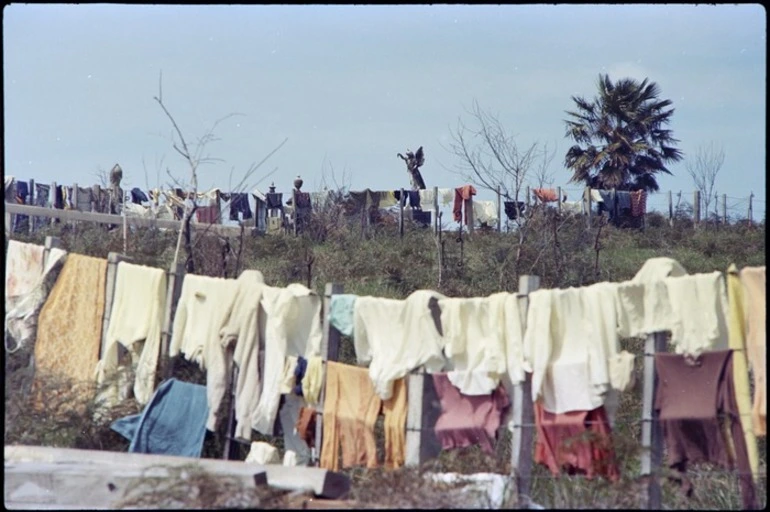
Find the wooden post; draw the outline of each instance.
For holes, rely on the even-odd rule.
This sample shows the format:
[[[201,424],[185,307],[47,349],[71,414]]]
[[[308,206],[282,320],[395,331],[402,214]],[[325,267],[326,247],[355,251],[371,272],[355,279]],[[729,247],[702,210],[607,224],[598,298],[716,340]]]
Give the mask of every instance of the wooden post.
[[[438,197],[438,187],[433,187],[434,195],[434,219],[435,233],[438,233],[440,229],[439,200]]]
[[[512,450],[511,460],[512,476],[515,482],[519,506],[523,508],[528,508],[530,500],[531,474],[533,463],[533,448],[535,432],[534,425],[534,411],[531,393],[531,374],[526,372],[524,382],[514,384],[512,406],[513,415]],[[522,325],[526,328],[526,322],[528,303],[528,295],[539,288],[540,277],[531,275],[522,275],[519,284],[519,305],[522,316]]]
[[[403,238],[404,232],[404,207],[405,195],[404,197],[405,192],[403,188],[400,189],[399,210],[399,229],[400,237]]]
[[[748,220],[749,226],[753,226],[753,199],[754,195],[752,190],[749,197],[748,214]]]
[[[293,226],[293,233],[295,237],[298,233],[297,222],[298,217],[297,196],[297,190],[292,188],[292,204],[293,208],[292,212]]]
[[[6,237],[10,240],[14,232],[14,225],[15,215],[10,213],[6,209],[5,218],[5,229]],[[14,179],[10,185],[10,189],[8,193],[14,202],[16,197],[16,183]],[[4,200],[7,201],[7,198]]]
[[[167,289],[164,316],[161,338],[160,370],[159,374],[163,380],[171,377],[171,369],[169,354],[170,343],[176,306],[180,295],[185,272],[185,264],[178,261],[175,269],[173,265],[167,273]]]
[[[727,203],[726,198],[727,198],[726,194],[722,194],[722,209],[723,213],[722,217],[723,223],[725,226],[728,222],[727,209]]]
[[[646,509],[651,510],[661,510],[661,489],[659,479],[659,471],[662,463],[663,445],[662,425],[660,423],[654,407],[654,400],[657,383],[655,368],[655,352],[666,352],[666,335],[662,332],[648,334],[645,344],[644,359],[644,369],[642,431],[641,476],[647,479],[647,500]]]
[[[497,223],[497,229],[498,233],[501,232],[502,224],[502,205],[500,187],[498,184],[497,189],[497,212],[498,216]]]
[[[92,211],[100,213],[111,213],[109,212],[103,212],[101,206],[102,202],[101,201],[102,193],[100,185],[97,184],[93,186],[92,191],[93,198],[92,203]]]
[[[558,194],[557,203],[557,208],[559,213],[563,212],[562,211],[562,190],[560,186],[558,186],[557,189],[557,196]]]
[[[526,188],[526,204],[528,208],[531,206],[531,197],[530,188],[528,185]]]
[[[587,226],[590,230],[592,223],[592,200],[591,191],[590,187],[585,187],[584,194],[584,200],[587,207],[586,211],[587,215]]]
[[[225,356],[226,363],[228,360],[231,368],[230,379],[226,387],[229,395],[230,401],[227,424],[227,434],[225,437],[224,449],[222,458],[225,460],[232,460],[236,459],[234,447],[237,445],[234,441],[235,425],[235,408],[236,392],[235,388],[238,378],[239,369],[236,364],[232,364],[234,352],[234,347],[232,346],[227,349]]]
[[[694,225],[697,227],[700,222],[700,190],[695,190],[693,198],[693,209]]]
[[[323,336],[321,344],[321,357],[326,361],[337,361],[339,356],[340,332],[331,325],[329,318],[331,300],[332,296],[343,292],[343,285],[334,283],[326,283],[323,304]],[[325,396],[325,379],[320,392],[319,400],[315,407],[316,411],[315,445],[311,450],[311,465],[317,465],[320,458],[320,451],[322,444],[323,420],[323,411]]]
[[[29,179],[29,191],[28,198],[26,204],[34,206],[35,204],[35,184],[34,179]],[[34,231],[35,217],[31,216],[28,216],[28,230],[31,235]]]
[[[472,195],[469,199],[465,200],[463,206],[465,218],[465,222],[467,226],[469,235],[473,233],[474,229],[473,203]]]
[[[674,219],[673,203],[672,192],[673,191],[669,190],[668,195],[668,201],[669,221],[669,225],[673,227],[673,217]]]
[[[612,211],[611,213],[613,221],[617,226],[618,218],[618,209],[617,192],[615,188],[611,188],[611,193]]]

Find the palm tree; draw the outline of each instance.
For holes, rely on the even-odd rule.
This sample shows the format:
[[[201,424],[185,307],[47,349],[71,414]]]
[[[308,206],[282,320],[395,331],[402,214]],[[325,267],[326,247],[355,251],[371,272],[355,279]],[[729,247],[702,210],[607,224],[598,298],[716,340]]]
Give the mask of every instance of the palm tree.
[[[606,189],[658,191],[659,187],[655,176],[659,173],[671,174],[665,164],[680,161],[684,154],[674,146],[680,141],[672,137],[672,131],[665,128],[674,112],[671,100],[659,100],[660,91],[657,84],[645,78],[641,83],[633,79],[625,78],[613,83],[607,75],[600,75],[598,83],[599,93],[591,103],[581,97],[571,96],[577,107],[577,111],[565,111],[572,118],[566,121],[566,135],[576,143],[566,152],[565,165],[574,173],[571,182],[583,183],[593,188]]]

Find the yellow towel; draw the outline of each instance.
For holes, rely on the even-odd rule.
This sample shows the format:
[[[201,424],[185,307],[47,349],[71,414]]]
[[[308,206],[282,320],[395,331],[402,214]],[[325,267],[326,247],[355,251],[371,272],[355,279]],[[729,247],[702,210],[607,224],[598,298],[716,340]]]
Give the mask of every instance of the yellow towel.
[[[755,392],[753,410],[754,433],[758,436],[766,436],[766,267],[747,267],[741,270],[740,279],[743,286],[744,310],[746,325],[746,340],[747,356],[754,375]]]
[[[302,380],[302,385],[303,395],[307,404],[312,405],[317,404],[323,380],[323,359],[319,356],[313,356],[308,359],[305,374]]]
[[[394,191],[384,191],[380,193],[380,198],[378,206],[380,208],[387,208],[398,204]]]
[[[70,254],[40,314],[35,349],[36,380],[48,373],[82,382],[92,382],[94,369],[98,361],[101,342],[105,294],[105,287],[107,260],[76,254]]]
[[[749,462],[752,474],[756,481],[758,477],[759,461],[758,447],[751,419],[751,400],[747,359],[745,349],[744,308],[741,285],[736,266],[732,264],[728,269],[727,276],[727,287],[729,307],[729,348],[733,350],[733,374],[736,400],[748,453]]]

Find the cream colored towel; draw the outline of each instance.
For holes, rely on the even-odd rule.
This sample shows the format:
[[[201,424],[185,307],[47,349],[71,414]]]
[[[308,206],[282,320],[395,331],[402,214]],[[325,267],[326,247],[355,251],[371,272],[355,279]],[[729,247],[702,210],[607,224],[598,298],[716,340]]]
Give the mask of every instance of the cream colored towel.
[[[206,428],[211,431],[215,430],[219,409],[228,378],[225,354],[220,331],[232,309],[238,286],[236,280],[193,275],[187,274],[184,279],[179,301],[176,310],[170,347],[170,356],[174,357],[181,352],[187,360],[196,362],[207,374],[207,394],[209,413]]]
[[[93,372],[98,361],[102,335],[102,324],[104,309],[107,260],[76,254],[69,254],[57,281],[40,313],[35,351],[36,379],[45,374],[52,374],[71,379],[76,382],[93,382]]]
[[[165,270],[123,262],[119,262],[117,268],[114,296],[105,345],[105,350],[97,367],[97,383],[101,385],[118,369],[118,343],[124,346],[131,355],[135,370],[134,394],[138,403],[143,405],[149,402],[155,389],[155,382],[160,352],[161,333],[166,300],[167,280]],[[117,383],[113,383],[110,390],[103,397],[111,407],[118,403],[118,394]]]
[[[696,356],[706,350],[726,350],[728,346],[727,314],[728,310],[726,288],[722,273],[717,271],[712,273],[688,275],[680,277],[667,278],[665,281],[672,310],[671,342],[676,345],[675,353]]]
[[[272,435],[275,419],[279,406],[281,381],[286,356],[291,355],[308,358],[320,355],[320,346],[322,338],[321,313],[321,297],[304,286],[296,283],[283,288],[265,286],[262,293],[261,304],[265,314],[264,332],[265,346],[265,355],[263,387],[259,402],[252,416],[252,428],[266,435]]]
[[[647,259],[633,279],[634,282],[643,283],[647,283],[661,280],[668,277],[680,277],[688,274],[682,265],[672,258],[660,257]]]
[[[515,384],[524,381],[525,377],[523,353],[523,347],[524,327],[521,308],[519,305],[520,300],[517,294],[506,293],[504,305],[505,327],[505,340],[506,362],[509,384]]]
[[[251,463],[263,465],[268,464],[280,464],[281,460],[277,449],[268,443],[255,441],[252,442],[250,451],[245,460],[246,463]]]
[[[441,371],[446,363],[442,353],[443,340],[436,328],[436,324],[429,305],[432,298],[438,300],[445,298],[441,293],[428,290],[418,290],[409,295],[405,300],[398,300],[370,297],[357,297],[354,308],[354,344],[357,360],[362,364],[369,362],[369,373],[377,393],[382,400],[391,398],[393,382],[410,371],[424,365],[429,372]]]
[[[488,395],[496,388],[507,369],[505,338],[505,304],[508,293],[499,293],[485,298],[447,298],[437,301],[441,311],[441,326],[443,331],[444,353],[454,368],[446,374],[451,383],[466,395]]]
[[[7,351],[11,353],[35,341],[38,323],[38,316],[61,271],[66,260],[66,251],[56,248],[51,248],[42,273],[32,290],[25,295],[18,295],[10,301],[6,300],[5,333],[5,346]]]
[[[264,282],[263,274],[256,270],[244,270],[237,280],[237,289],[232,303],[232,307],[220,331],[221,341],[224,351],[234,344],[233,361],[239,370],[235,386],[235,412],[236,418],[235,437],[248,442],[251,438],[251,417],[256,409],[260,397],[261,389],[260,375],[258,363],[260,326],[260,304]],[[207,387],[212,388],[212,396],[223,397],[226,391],[227,376],[232,372],[229,367],[218,382],[215,375],[207,376]],[[217,409],[220,401],[215,400]]]
[[[747,267],[741,270],[740,279],[743,286],[743,292],[746,318],[747,348],[747,354],[754,377],[755,387],[754,403],[752,411],[754,431],[757,436],[766,436],[766,295],[766,266],[760,267]]]
[[[323,359],[319,356],[313,356],[308,359],[306,371],[302,381],[303,396],[308,405],[314,405],[318,403],[321,388],[323,384]]]

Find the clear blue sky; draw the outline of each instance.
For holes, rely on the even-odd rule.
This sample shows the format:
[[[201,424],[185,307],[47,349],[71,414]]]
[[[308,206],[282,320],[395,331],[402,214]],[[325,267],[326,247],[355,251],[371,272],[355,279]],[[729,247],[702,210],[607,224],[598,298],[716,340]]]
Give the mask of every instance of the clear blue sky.
[[[125,184],[144,188],[167,184],[166,168],[186,179],[185,164],[171,146],[171,125],[154,99],[162,70],[164,101],[190,141],[203,135],[216,120],[232,112],[244,114],[220,123],[206,153],[224,160],[201,168],[200,188],[229,186],[231,168],[234,181],[288,137],[288,141],[257,173],[258,177],[278,167],[270,179],[287,192],[295,176],[301,174],[310,190],[319,186],[324,170],[348,171],[350,189],[394,189],[410,185],[404,164],[395,153],[424,146],[427,159],[422,171],[428,186],[455,187],[463,181],[446,169],[457,163],[445,147],[450,141],[450,129],[473,101],[497,113],[521,146],[540,141],[558,149],[551,166],[558,185],[577,190],[562,162],[571,142],[564,137],[564,111],[573,107],[571,95],[594,96],[598,74],[654,80],[676,109],[671,126],[686,157],[712,141],[725,149],[725,165],[717,181],[718,193],[730,196],[729,207],[745,208],[739,200],[754,190],[757,210],[764,212],[766,177],[766,11],[761,5],[540,5],[260,6],[11,4],[3,9],[4,105],[4,173],[41,182],[93,184],[95,171],[121,164]],[[689,199],[694,188],[683,162],[670,166],[675,175],[660,177],[661,191],[684,191]],[[662,194],[650,204],[663,204]]]

